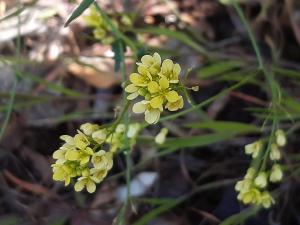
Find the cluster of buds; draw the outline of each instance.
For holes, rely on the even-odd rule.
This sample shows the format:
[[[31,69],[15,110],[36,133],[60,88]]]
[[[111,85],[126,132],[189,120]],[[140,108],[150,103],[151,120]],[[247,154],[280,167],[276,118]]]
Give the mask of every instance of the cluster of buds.
[[[76,179],[76,182],[74,186],[75,191],[80,191],[86,188],[89,193],[93,193],[96,188],[96,184],[101,182],[106,176],[108,172],[113,166],[113,154],[118,150],[124,148],[124,142],[126,127],[124,124],[119,124],[115,127],[103,128],[96,124],[86,123],[82,125],[74,137],[66,135],[60,137],[65,143],[57,150],[53,153],[53,157],[57,161],[52,165],[53,173],[53,179],[57,181],[65,181],[65,186],[69,185],[72,179]],[[126,134],[129,139],[131,144],[134,144],[137,135],[140,129],[139,124],[130,124]]]
[[[84,17],[85,21],[87,25],[93,28],[93,34],[95,38],[95,39],[99,40],[104,44],[108,45],[112,44],[115,40],[112,30],[111,25],[107,24],[105,20],[101,15],[96,9],[95,7],[91,7],[90,9],[90,13],[89,15]],[[111,20],[115,27],[119,29],[123,27],[130,27],[132,26],[132,22],[130,18],[126,15],[124,14],[125,15],[116,16],[112,16]]]
[[[143,98],[142,100],[134,104],[132,109],[134,113],[145,113],[145,121],[150,124],[154,124],[158,122],[161,113],[165,109],[172,111],[176,111],[184,107],[183,97],[176,92],[180,89],[179,76],[181,69],[179,64],[174,64],[172,60],[166,59],[162,62],[160,55],[157,52],[152,55],[146,55],[141,58],[141,62],[136,64],[138,65],[137,72],[130,75],[130,84],[126,85],[125,91],[129,93],[127,97],[128,100],[133,100],[139,96]]]
[[[269,182],[274,183],[281,181],[283,177],[283,173],[280,165],[277,161],[281,159],[280,147],[285,146],[286,142],[286,137],[284,131],[279,129],[275,133],[275,138],[274,142],[270,146],[270,152],[268,156],[271,162],[271,169],[268,171],[264,171],[258,170],[253,167],[249,168],[243,180],[237,182],[235,189],[239,192],[238,196],[238,200],[242,201],[245,204],[250,204],[261,205],[265,208],[269,208],[273,204],[275,203],[274,199],[268,191],[267,188]],[[254,160],[261,154],[265,144],[263,140],[259,140],[255,142],[245,146],[245,150],[246,154],[251,155]]]

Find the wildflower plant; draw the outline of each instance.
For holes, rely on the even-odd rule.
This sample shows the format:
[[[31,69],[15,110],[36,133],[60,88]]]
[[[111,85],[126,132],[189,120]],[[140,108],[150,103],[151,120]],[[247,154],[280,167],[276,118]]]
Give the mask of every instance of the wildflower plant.
[[[137,63],[137,72],[130,74],[130,83],[126,85],[125,91],[130,94],[126,98],[131,101],[139,97],[139,101],[133,105],[132,110],[135,113],[143,113],[145,117],[145,121],[150,124],[158,123],[161,113],[166,109],[170,111],[176,111],[183,108],[184,104],[183,97],[178,92],[182,87],[179,76],[180,76],[181,69],[180,65],[176,63],[174,64],[172,60],[168,59],[162,60],[159,54],[155,52],[153,55],[145,55],[141,58],[141,62]]]

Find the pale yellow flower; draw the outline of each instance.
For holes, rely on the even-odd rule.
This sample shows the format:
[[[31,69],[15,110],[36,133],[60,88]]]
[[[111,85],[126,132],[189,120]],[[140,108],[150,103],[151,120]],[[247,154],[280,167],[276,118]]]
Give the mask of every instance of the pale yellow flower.
[[[150,124],[154,124],[158,122],[160,117],[160,114],[162,110],[162,108],[158,109],[152,108],[152,107],[149,101],[144,100],[140,102],[134,104],[132,109],[134,113],[145,113],[145,121]]]
[[[137,63],[138,67],[139,65],[138,69],[140,68],[144,68],[148,70],[151,75],[157,75],[160,70],[161,64],[161,58],[159,54],[155,52],[153,55],[154,56],[148,55],[144,55],[141,59],[141,63]]]
[[[178,83],[179,81],[179,75],[181,71],[181,68],[179,64],[174,64],[172,60],[168,59],[167,59],[163,61],[159,75],[162,76],[166,77],[169,81],[171,83]]]
[[[104,170],[110,170],[112,168],[113,164],[113,162],[112,157],[113,157],[112,153],[108,152],[103,151],[105,150],[101,150],[93,154],[92,159],[93,160],[91,160],[94,166],[94,168]]]
[[[167,103],[165,107],[167,109],[170,111],[176,111],[183,108],[184,104],[183,97],[181,96],[179,96],[179,99],[177,101],[173,102],[167,102]]]
[[[80,127],[80,130],[82,130],[84,134],[90,136],[91,134],[99,129],[99,125],[90,123],[84,123],[86,124],[82,124]]]
[[[93,140],[94,140],[99,144],[105,143],[103,142],[106,140],[107,134],[106,130],[102,129],[100,130],[98,130],[92,133],[92,136]]]

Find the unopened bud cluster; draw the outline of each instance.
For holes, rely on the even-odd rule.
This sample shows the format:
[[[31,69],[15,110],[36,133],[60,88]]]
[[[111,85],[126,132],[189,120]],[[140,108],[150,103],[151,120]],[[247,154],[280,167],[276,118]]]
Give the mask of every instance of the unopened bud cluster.
[[[286,137],[284,131],[278,129],[275,133],[275,139],[273,143],[271,143],[270,152],[268,156],[270,160],[271,165],[269,170],[262,171],[252,167],[249,168],[243,180],[237,182],[235,189],[239,192],[238,196],[238,200],[242,201],[244,204],[248,204],[261,205],[265,208],[269,208],[275,202],[273,198],[267,189],[268,183],[276,183],[282,180],[283,174],[280,164],[278,162],[281,158],[280,147],[284,147],[286,143]],[[262,155],[265,144],[263,140],[259,140],[255,142],[245,146],[245,153],[252,156],[254,160],[259,156]]]

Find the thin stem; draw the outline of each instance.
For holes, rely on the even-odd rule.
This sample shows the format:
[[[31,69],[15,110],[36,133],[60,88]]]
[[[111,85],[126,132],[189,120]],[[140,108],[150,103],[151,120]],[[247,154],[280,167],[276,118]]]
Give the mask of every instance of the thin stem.
[[[263,69],[264,65],[263,59],[262,55],[258,46],[253,32],[252,31],[250,26],[241,8],[238,3],[234,2],[233,4],[235,9],[237,12],[245,28],[250,39],[251,43],[253,47],[258,61],[259,67],[259,69]]]

